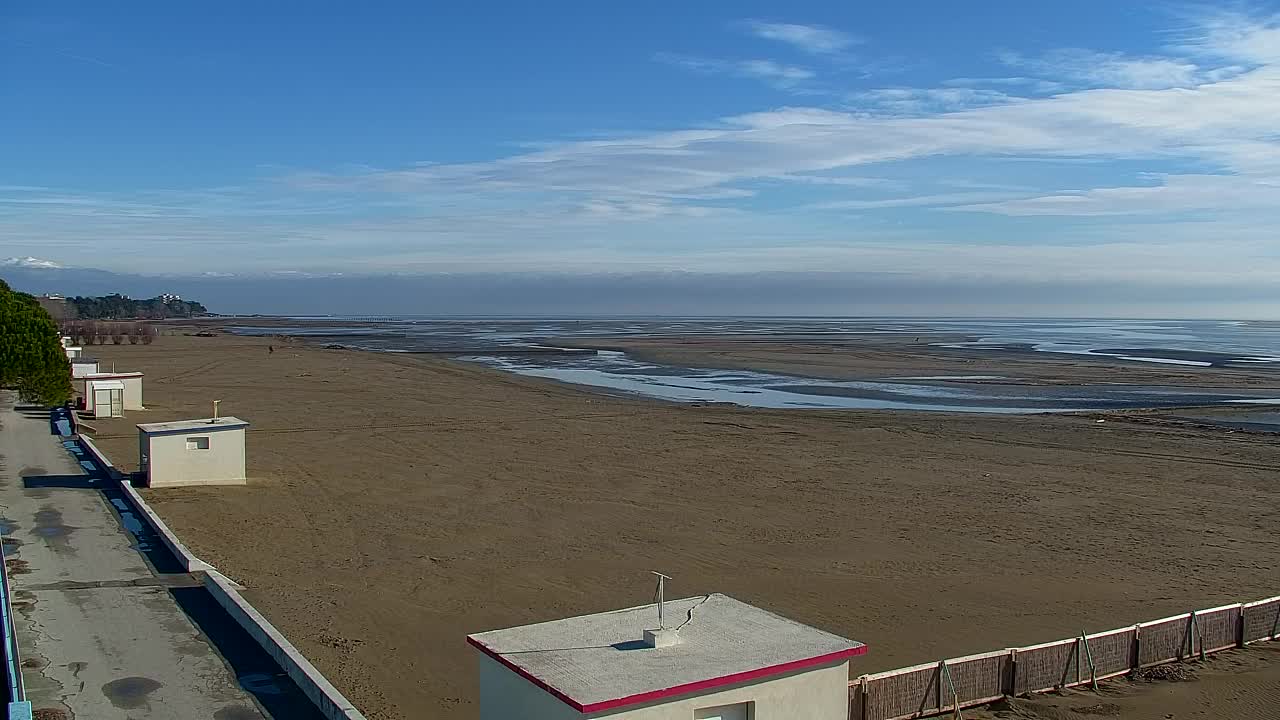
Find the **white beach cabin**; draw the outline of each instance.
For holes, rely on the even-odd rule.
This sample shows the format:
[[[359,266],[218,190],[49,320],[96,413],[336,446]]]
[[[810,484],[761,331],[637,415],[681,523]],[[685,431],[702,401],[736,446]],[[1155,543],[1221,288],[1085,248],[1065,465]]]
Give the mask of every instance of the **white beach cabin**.
[[[801,624],[720,594],[665,602],[666,629],[658,631],[656,606],[650,605],[471,635],[467,641],[479,650],[480,720],[523,718],[534,720],[580,720],[585,717],[624,720],[848,720],[849,659],[868,651],[865,645]]]
[[[99,373],[99,362],[95,359],[80,357],[71,360],[72,379],[83,379],[90,375]]]
[[[146,477],[147,487],[161,487],[204,485],[246,485],[246,466],[245,435],[249,423],[234,417],[224,417],[159,423],[139,424],[139,467]]]
[[[81,356],[83,348],[80,346],[65,346],[64,351],[68,360],[75,360]]]
[[[106,418],[123,417],[125,385],[118,380],[108,379],[98,379],[96,380],[87,380],[84,394],[86,410],[93,418]]]
[[[87,390],[87,383],[91,381],[104,380],[118,380],[124,385],[123,410],[128,411],[144,410],[143,401],[143,372],[114,372],[108,373],[96,372],[84,375]],[[86,409],[92,410],[88,395],[86,391]]]

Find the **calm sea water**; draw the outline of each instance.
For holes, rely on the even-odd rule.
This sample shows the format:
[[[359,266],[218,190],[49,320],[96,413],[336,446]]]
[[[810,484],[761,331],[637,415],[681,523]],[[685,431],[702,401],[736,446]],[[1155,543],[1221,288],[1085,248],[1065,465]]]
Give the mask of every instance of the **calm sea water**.
[[[800,338],[834,338],[881,334],[910,334],[935,345],[1001,352],[1033,352],[1106,356],[1138,364],[1275,368],[1280,389],[1280,322],[1103,320],[709,318],[525,319],[501,318],[447,319],[401,317],[363,320],[353,327],[350,318],[332,318],[333,326],[320,317],[291,328],[234,328],[245,334],[293,334],[369,350],[454,352],[466,360],[513,372],[679,402],[725,402],[754,407],[943,410],[948,411],[1018,413],[1200,405],[1280,404],[1280,390],[1233,390],[1111,384],[1062,387],[1003,384],[994,376],[887,377],[855,381],[838,381],[750,371],[689,368],[641,362],[621,352],[602,351],[595,355],[520,355],[521,350],[551,348],[559,338],[702,336],[778,336]]]

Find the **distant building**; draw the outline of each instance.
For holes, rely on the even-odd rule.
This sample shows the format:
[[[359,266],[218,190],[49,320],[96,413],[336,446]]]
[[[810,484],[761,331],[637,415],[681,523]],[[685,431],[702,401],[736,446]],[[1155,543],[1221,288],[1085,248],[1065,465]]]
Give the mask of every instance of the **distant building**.
[[[136,425],[139,431],[139,467],[145,475],[147,487],[162,487],[204,485],[242,485],[246,483],[246,471],[245,435],[248,423],[236,417],[223,417]]]
[[[865,645],[801,624],[718,593],[664,603],[666,617],[676,621],[655,631],[655,606],[650,605],[471,635],[467,640],[480,651],[480,720],[523,718],[531,720],[581,720],[588,717],[615,720],[848,720],[849,659],[867,652]]]
[[[81,356],[71,359],[72,379],[84,379],[90,375],[99,373],[99,361],[94,359]]]
[[[163,303],[177,302],[182,300],[181,296],[176,294],[164,293],[159,296],[159,297]]]
[[[137,411],[145,409],[143,402],[143,372],[97,372],[84,375],[86,383],[93,381],[118,380],[124,384],[123,409],[127,411]],[[86,392],[86,409],[92,410],[92,400]],[[73,378],[75,369],[73,365]]]
[[[100,378],[86,380],[84,396],[86,413],[95,418],[108,418],[123,417],[125,386],[120,380]]]

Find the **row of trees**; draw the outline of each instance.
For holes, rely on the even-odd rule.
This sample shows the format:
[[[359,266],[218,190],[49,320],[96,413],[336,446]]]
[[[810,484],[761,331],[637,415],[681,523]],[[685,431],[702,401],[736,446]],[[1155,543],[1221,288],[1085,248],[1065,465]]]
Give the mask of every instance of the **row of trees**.
[[[72,338],[78,344],[84,346],[112,344],[119,345],[126,341],[130,344],[151,344],[158,334],[156,328],[148,323],[136,322],[104,322],[88,320],[72,320],[61,323],[61,333]]]
[[[52,405],[61,404],[72,397],[69,363],[61,344],[57,326],[46,310],[32,296],[12,291],[4,281],[0,279],[0,386],[17,389],[24,400]]]
[[[97,297],[76,296],[68,298],[66,302],[73,310],[73,316],[81,319],[104,320],[186,318],[206,313],[207,309],[200,302],[186,301],[171,295],[161,296],[148,299],[133,299],[117,293],[105,296]]]

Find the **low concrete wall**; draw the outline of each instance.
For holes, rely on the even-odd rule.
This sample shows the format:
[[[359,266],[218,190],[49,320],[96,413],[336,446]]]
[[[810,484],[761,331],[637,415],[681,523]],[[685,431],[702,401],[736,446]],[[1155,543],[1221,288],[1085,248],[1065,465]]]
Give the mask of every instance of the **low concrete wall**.
[[[0,600],[0,621],[3,625],[3,649],[6,684],[4,691],[6,703],[6,720],[32,720],[32,706],[25,698],[25,690],[22,676],[21,655],[14,625],[10,583],[5,558],[0,557],[0,580],[3,596]]]
[[[227,579],[214,571],[203,573],[205,587],[223,607],[281,666],[290,677],[329,720],[365,720],[365,716],[333,686],[288,640],[241,596]]]
[[[87,437],[81,435],[77,437],[78,442],[83,450],[90,455],[94,462],[106,472],[111,479],[116,480],[123,478],[123,473],[120,472],[100,449]]]
[[[131,504],[160,538],[162,542],[187,572],[213,570],[213,566],[195,557],[150,507],[132,485],[126,475],[120,472],[90,439],[82,435],[78,437],[81,446],[106,473],[111,480],[119,483],[121,491],[125,494]]]

